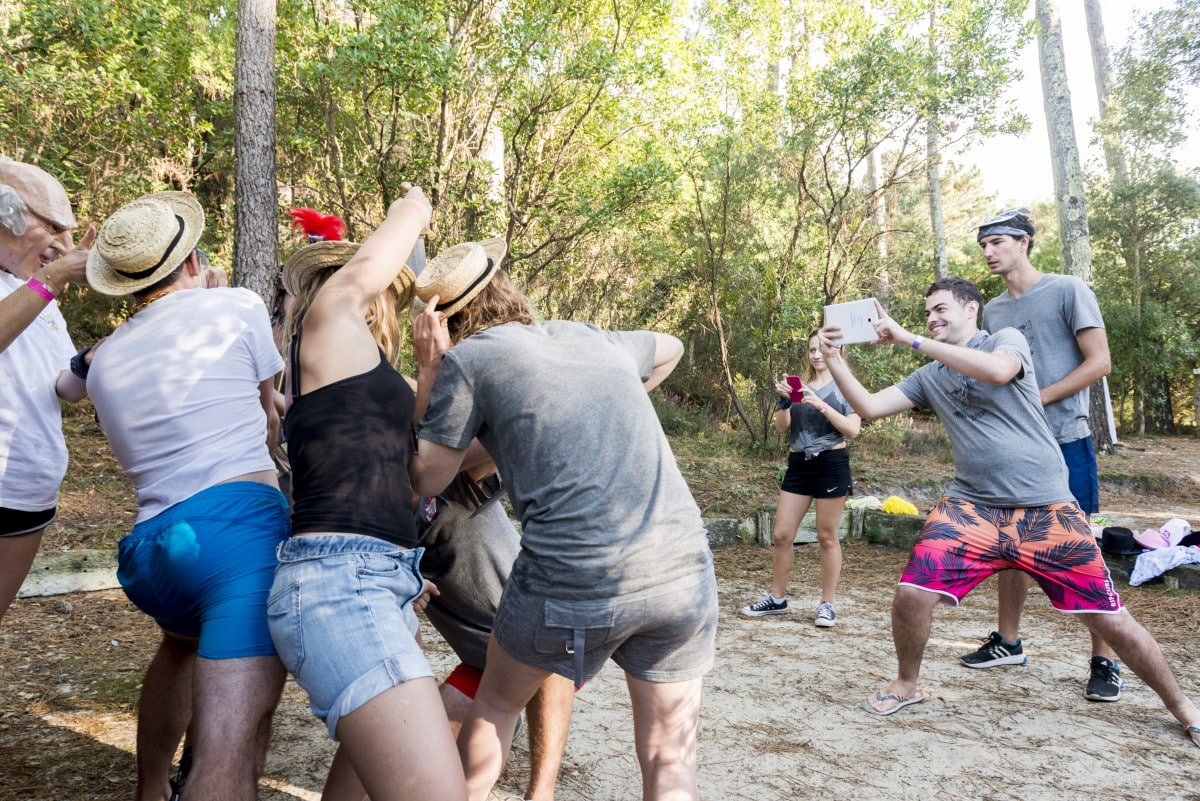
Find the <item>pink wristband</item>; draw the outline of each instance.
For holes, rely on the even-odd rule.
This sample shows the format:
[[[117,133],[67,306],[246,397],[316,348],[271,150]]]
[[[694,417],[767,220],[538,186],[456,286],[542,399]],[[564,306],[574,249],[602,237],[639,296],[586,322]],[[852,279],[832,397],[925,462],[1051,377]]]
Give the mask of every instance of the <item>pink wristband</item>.
[[[33,277],[27,279],[26,286],[39,295],[48,302],[52,302],[56,299],[56,295],[44,283]]]
[[[823,415],[829,408],[829,404],[823,401],[823,405],[820,411]]]

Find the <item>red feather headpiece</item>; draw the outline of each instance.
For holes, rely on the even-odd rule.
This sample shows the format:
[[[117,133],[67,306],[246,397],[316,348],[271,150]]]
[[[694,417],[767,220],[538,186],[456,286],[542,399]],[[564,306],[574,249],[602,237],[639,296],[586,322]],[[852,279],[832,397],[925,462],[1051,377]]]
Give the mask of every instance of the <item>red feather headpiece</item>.
[[[325,215],[312,208],[293,208],[287,213],[294,218],[292,227],[301,229],[306,235],[309,242],[324,241],[341,241],[343,232],[348,230],[343,220],[335,215]]]

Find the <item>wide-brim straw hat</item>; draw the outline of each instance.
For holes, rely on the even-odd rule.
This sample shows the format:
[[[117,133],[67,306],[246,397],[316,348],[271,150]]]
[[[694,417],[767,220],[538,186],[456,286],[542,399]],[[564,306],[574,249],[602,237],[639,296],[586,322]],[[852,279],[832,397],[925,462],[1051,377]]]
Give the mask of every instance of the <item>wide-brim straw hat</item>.
[[[65,230],[76,229],[77,225],[66,190],[58,180],[39,167],[7,158],[0,158],[0,183],[12,187],[28,209],[45,220]]]
[[[107,296],[132,294],[155,284],[173,272],[195,248],[204,230],[204,212],[196,197],[184,192],[170,191],[146,195],[120,208],[105,220],[90,251],[87,263],[88,285]]]
[[[282,282],[286,291],[293,296],[299,296],[307,291],[313,281],[326,273],[331,273],[344,266],[359,249],[360,243],[341,241],[323,241],[308,245],[295,252],[285,263],[282,270]],[[413,288],[416,279],[411,269],[404,264],[395,280],[397,294],[403,297]]]
[[[507,241],[502,237],[496,237],[479,242],[469,242],[450,247],[431,259],[416,281],[416,296],[426,303],[436,294],[439,298],[437,309],[448,317],[459,311],[485,287],[500,268],[507,251]]]
[[[359,243],[340,241],[320,241],[303,247],[292,254],[284,264],[282,270],[282,280],[285,291],[294,296],[300,296],[314,277],[328,271],[334,271],[345,265],[360,247]]]

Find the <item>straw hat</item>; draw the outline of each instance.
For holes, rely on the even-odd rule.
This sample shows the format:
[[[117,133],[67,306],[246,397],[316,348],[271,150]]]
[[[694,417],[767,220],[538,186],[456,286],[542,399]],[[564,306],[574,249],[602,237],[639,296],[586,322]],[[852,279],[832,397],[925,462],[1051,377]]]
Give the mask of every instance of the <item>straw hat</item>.
[[[0,159],[0,183],[12,187],[28,209],[40,217],[63,229],[70,230],[78,227],[66,191],[58,180],[40,168],[30,164],[15,161],[6,157]]]
[[[204,229],[204,213],[199,203],[192,195],[182,192],[161,192],[144,196],[122,207],[107,218],[101,226],[87,261],[88,285],[105,295],[132,294],[153,285],[174,271],[195,248]]]
[[[435,294],[439,296],[437,310],[442,312],[448,317],[459,311],[485,287],[500,267],[507,252],[507,241],[502,237],[496,237],[480,242],[469,242],[450,247],[430,260],[417,280],[416,296],[426,303]]]
[[[316,242],[303,247],[293,253],[284,264],[282,270],[282,280],[284,288],[293,296],[299,296],[313,277],[327,270],[335,270],[345,265],[360,247],[359,243],[332,240]]]
[[[282,282],[286,291],[293,296],[300,296],[315,278],[326,271],[335,271],[345,265],[358,250],[361,244],[343,241],[320,241],[306,246],[292,254],[282,267]],[[401,269],[395,281],[398,295],[404,296],[406,291],[412,288],[416,280],[410,268],[406,264]]]

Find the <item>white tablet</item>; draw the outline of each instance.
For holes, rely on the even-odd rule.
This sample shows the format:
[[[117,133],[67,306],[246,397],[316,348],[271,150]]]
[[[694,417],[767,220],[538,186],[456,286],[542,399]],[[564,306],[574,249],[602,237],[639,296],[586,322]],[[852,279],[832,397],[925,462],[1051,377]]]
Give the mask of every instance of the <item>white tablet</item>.
[[[877,337],[873,324],[879,316],[874,298],[860,300],[824,306],[825,325],[835,324],[840,326],[843,337],[840,344],[850,344],[874,341]]]

